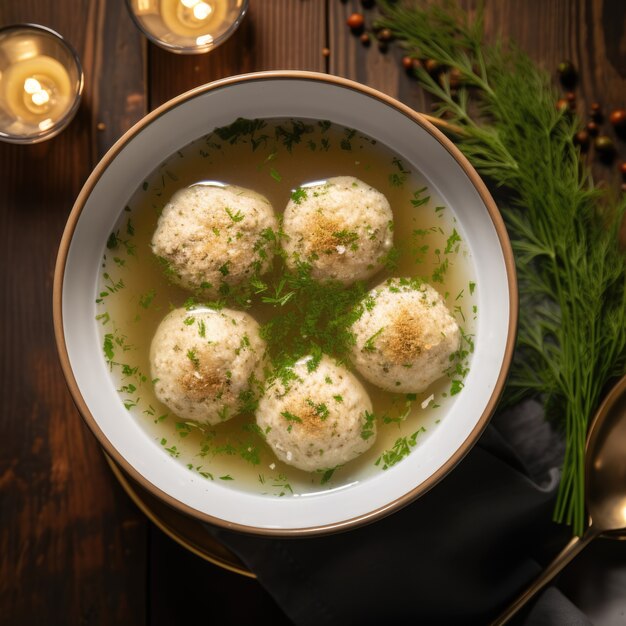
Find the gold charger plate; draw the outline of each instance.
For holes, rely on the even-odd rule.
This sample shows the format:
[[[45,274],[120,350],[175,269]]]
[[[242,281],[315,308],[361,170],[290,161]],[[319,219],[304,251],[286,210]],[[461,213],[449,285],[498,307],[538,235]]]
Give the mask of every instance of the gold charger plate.
[[[103,453],[114,475],[124,490],[141,511],[162,531],[181,546],[205,560],[213,564],[230,571],[251,578],[256,578],[255,574],[248,570],[238,557],[210,535],[203,523],[188,516],[179,513],[156,498],[125,474],[120,468],[108,455]]]

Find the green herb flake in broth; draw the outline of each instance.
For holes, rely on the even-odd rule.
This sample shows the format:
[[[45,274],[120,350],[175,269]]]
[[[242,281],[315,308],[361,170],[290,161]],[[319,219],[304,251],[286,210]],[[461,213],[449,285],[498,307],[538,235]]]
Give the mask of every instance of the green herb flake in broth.
[[[104,336],[103,349],[107,362],[112,362],[114,357],[114,349],[113,334],[108,333]]]
[[[414,192],[413,197],[411,200],[411,203],[414,208],[417,208],[426,204],[430,201],[430,195],[423,196],[424,193],[427,192],[427,187],[422,187]]]
[[[110,316],[108,312],[104,312],[104,313],[96,315],[95,318],[97,321],[101,321],[102,325],[106,325],[110,320]]]
[[[421,427],[411,435],[398,438],[395,442],[391,449],[386,451],[375,460],[375,465],[378,466],[382,463],[382,469],[385,470],[395,465],[405,458],[410,454],[412,448],[416,446],[417,438],[421,432],[425,432],[425,428]]]
[[[452,380],[450,391],[450,395],[455,395],[459,393],[463,388],[464,387],[464,383],[460,380],[454,379],[456,380]]]
[[[366,410],[364,413],[362,427],[360,435],[363,440],[367,440],[375,434],[374,427],[375,427],[376,417],[374,413]]]
[[[307,199],[307,194],[306,190],[300,187],[293,191],[291,195],[291,199],[294,203],[299,205],[302,201]]]
[[[461,242],[461,237],[454,228],[452,234],[448,237],[444,251],[444,254],[449,254],[453,252],[458,252],[459,246],[458,244]]]
[[[300,143],[304,135],[313,132],[314,127],[300,120],[290,120],[287,124],[276,126],[275,133],[276,140],[281,142],[290,154],[293,150],[293,146]]]
[[[340,466],[324,470],[318,470],[319,473],[322,473],[322,478],[321,476],[320,484],[323,485],[329,482],[335,472]]]
[[[139,296],[139,305],[145,309],[149,308],[149,307],[156,295],[156,290],[152,289],[145,294]]]
[[[402,187],[406,181],[407,177],[405,174],[401,174],[394,172],[389,175],[388,179],[391,186],[396,187]]]

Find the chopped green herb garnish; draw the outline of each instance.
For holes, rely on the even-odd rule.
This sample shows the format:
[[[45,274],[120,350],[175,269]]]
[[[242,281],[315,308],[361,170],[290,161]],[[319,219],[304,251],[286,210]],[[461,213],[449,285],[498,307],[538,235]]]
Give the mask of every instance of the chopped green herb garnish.
[[[376,418],[374,413],[366,410],[364,414],[364,419],[360,435],[362,439],[367,440],[375,434],[375,426]]]
[[[243,220],[245,216],[241,212],[239,209],[234,215],[230,208],[226,207],[225,210],[233,222],[239,222]]]
[[[367,339],[362,349],[362,351],[370,352],[374,352],[376,348],[375,349],[374,343],[375,339],[384,331],[385,327],[382,327]]]
[[[430,195],[423,196],[424,192],[427,192],[427,187],[423,187],[423,188],[416,190],[413,195],[413,200],[412,198],[411,203],[415,209],[428,203],[430,200]]]
[[[458,245],[461,241],[461,237],[454,228],[452,234],[448,237],[444,251],[444,254],[449,254],[454,251],[458,251]]]
[[[293,191],[291,195],[291,200],[296,204],[300,204],[302,201],[307,199],[307,194],[306,190],[300,187]]]
[[[421,427],[419,430],[415,431],[412,435],[398,438],[395,442],[392,448],[382,453],[375,462],[376,467],[382,463],[382,469],[386,470],[399,462],[405,458],[410,454],[412,448],[415,447],[417,438],[420,433],[425,432],[425,428]]]
[[[200,365],[200,362],[195,350],[191,349],[187,351],[187,356],[188,358],[192,363],[195,369],[199,369]]]

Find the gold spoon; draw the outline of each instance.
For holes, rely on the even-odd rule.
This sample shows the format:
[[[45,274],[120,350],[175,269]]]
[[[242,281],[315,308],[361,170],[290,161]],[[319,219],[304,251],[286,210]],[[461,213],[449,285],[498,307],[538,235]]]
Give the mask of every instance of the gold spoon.
[[[582,537],[573,537],[539,577],[493,622],[491,626],[499,626],[506,623],[596,537],[601,536],[626,540],[626,375],[613,388],[598,409],[590,426],[586,444],[585,463],[586,504],[590,522]]]

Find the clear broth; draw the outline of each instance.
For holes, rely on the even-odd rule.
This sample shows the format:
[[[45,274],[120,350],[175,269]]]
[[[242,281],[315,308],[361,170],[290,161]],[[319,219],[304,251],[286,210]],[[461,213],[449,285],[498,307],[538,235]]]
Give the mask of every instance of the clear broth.
[[[301,495],[349,486],[400,461],[408,440],[411,452],[419,453],[419,445],[445,416],[455,394],[462,393],[462,382],[469,362],[476,317],[475,280],[470,255],[455,217],[428,187],[420,173],[385,146],[353,130],[319,121],[280,119],[218,129],[169,156],[134,193],[106,244],[97,306],[104,351],[121,398],[129,412],[129,419],[136,419],[162,449],[208,480],[225,481],[232,487],[278,496]],[[376,415],[385,415],[392,420],[378,419],[377,440],[369,451],[332,473],[307,473],[280,462],[260,436],[245,427],[255,421],[252,415],[241,415],[218,426],[199,429],[192,423],[176,417],[156,399],[150,379],[149,346],[158,325],[170,309],[182,306],[192,294],[168,282],[149,245],[161,211],[175,191],[195,183],[210,180],[250,188],[266,196],[280,215],[294,190],[305,183],[337,176],[355,176],[384,193],[394,212],[394,243],[401,253],[395,270],[383,270],[367,282],[369,289],[391,276],[419,276],[442,293],[450,310],[463,329],[465,352],[456,375],[442,378],[414,399],[378,389],[355,373],[370,395]],[[281,312],[256,302],[247,310],[260,324]],[[443,282],[433,282],[433,274]]]

